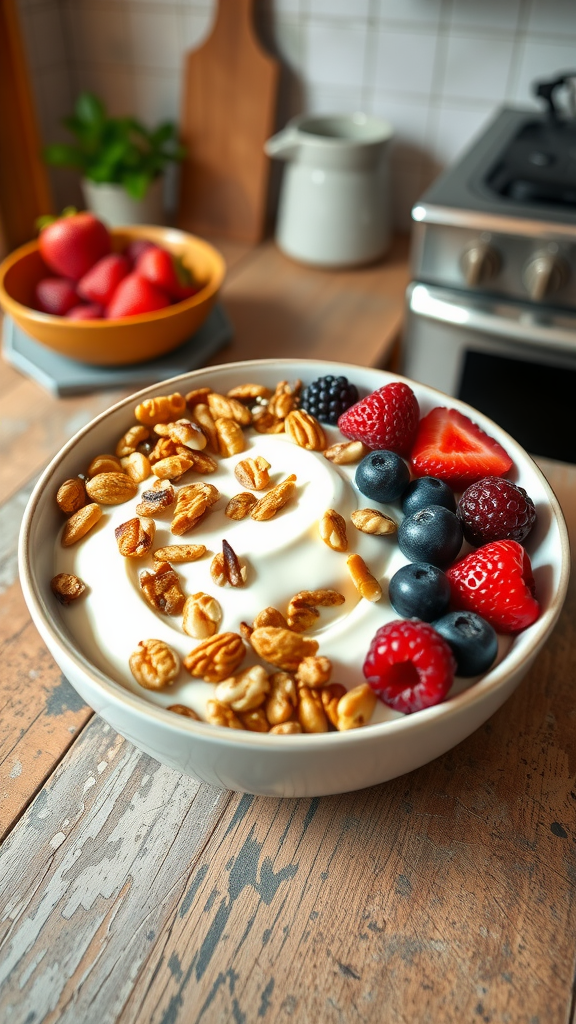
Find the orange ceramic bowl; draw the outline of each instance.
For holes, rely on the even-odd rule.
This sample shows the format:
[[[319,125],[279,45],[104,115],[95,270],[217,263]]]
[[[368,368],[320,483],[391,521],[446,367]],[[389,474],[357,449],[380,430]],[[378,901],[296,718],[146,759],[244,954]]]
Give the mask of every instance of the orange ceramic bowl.
[[[17,249],[0,264],[0,304],[22,330],[34,339],[60,354],[84,363],[105,366],[128,364],[150,360],[174,349],[194,333],[206,319],[215,302],[225,274],[225,263],[220,253],[204,240],[176,229],[156,226],[129,226],[111,229],[113,250],[120,251],[135,239],[148,239],[181,258],[196,280],[203,282],[203,287],[193,297],[160,310],[127,318],[110,320],[77,321],[43,313],[31,308],[35,286],[46,273],[36,240]]]

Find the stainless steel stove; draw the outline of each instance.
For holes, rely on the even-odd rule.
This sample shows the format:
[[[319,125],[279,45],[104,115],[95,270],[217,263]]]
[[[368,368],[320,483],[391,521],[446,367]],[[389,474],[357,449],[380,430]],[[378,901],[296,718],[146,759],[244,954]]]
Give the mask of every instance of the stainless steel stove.
[[[500,423],[531,452],[576,463],[576,119],[559,114],[554,103],[554,90],[572,76],[560,76],[556,81],[536,86],[552,108],[546,113],[504,108],[461,160],[438,179],[413,208],[412,282],[407,291],[408,318],[404,343],[403,373],[468,401]]]

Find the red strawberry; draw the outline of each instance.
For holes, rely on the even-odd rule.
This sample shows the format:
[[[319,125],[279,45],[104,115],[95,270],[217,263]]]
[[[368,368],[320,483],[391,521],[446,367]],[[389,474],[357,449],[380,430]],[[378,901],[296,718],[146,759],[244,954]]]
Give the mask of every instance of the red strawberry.
[[[72,307],[77,305],[79,300],[75,286],[71,281],[60,277],[48,277],[41,280],[36,286],[34,296],[36,308],[43,312],[63,317]]]
[[[148,249],[156,247],[154,243],[146,239],[142,239],[138,238],[133,240],[124,250],[123,254],[129,261],[133,269],[139,257]]]
[[[75,306],[66,313],[66,317],[73,320],[90,320],[103,318],[104,312],[102,306],[95,304],[82,304]]]
[[[414,619],[392,621],[379,629],[373,639],[363,667],[364,674],[371,687],[385,703],[396,710],[406,714],[418,711],[441,702],[447,694],[452,684],[456,665],[450,646],[429,624]]]
[[[179,258],[175,257],[164,249],[153,247],[146,250],[137,259],[135,268],[138,273],[156,286],[164,290],[173,300],[180,301],[196,293],[199,289],[194,285],[191,274]]]
[[[456,608],[476,612],[492,625],[500,633],[516,633],[530,625],[538,618],[540,611],[539,605],[534,596],[535,586],[529,557],[519,542],[511,540],[500,540],[483,545],[446,571],[451,587],[453,604]]]
[[[78,294],[88,302],[104,306],[108,305],[119,283],[130,271],[129,261],[125,256],[117,253],[112,253],[101,258],[80,280],[78,284]]]
[[[156,287],[136,272],[132,272],[125,277],[118,286],[106,310],[105,316],[109,319],[115,319],[147,313],[164,308],[170,304],[170,300],[167,294]]]
[[[501,476],[509,471],[513,462],[502,446],[458,410],[436,407],[421,420],[411,454],[412,469],[416,476],[433,476],[443,480],[456,490],[461,490],[485,476]]]
[[[378,389],[346,410],[338,419],[338,426],[342,434],[350,439],[362,441],[368,448],[389,450],[404,456],[408,456],[417,430],[419,417],[419,406],[413,391],[408,385],[401,382],[393,382]]]
[[[110,252],[111,245],[109,232],[105,225],[90,213],[85,212],[62,217],[52,222],[42,229],[39,238],[39,247],[41,256],[52,271],[77,281],[102,257]]]

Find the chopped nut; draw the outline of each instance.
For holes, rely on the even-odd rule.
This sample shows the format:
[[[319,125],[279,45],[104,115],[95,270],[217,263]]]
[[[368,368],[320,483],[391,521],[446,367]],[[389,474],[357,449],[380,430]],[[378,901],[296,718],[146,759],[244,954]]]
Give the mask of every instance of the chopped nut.
[[[180,660],[176,652],[167,644],[163,641],[154,639],[140,641],[137,649],[131,655],[129,661],[130,670],[139,685],[146,689],[157,691],[161,690],[172,684],[180,672]]]
[[[231,706],[234,711],[241,712],[249,711],[261,706],[265,701],[270,689],[270,684],[268,674],[265,668],[260,665],[255,665],[222,681],[216,686],[215,695],[216,699]]]
[[[69,515],[78,511],[85,505],[87,499],[84,483],[79,477],[66,480],[59,488],[56,497],[57,504],[64,513]]]
[[[161,563],[155,566],[155,571],[151,572],[147,570],[141,573],[139,580],[141,590],[148,601],[154,609],[168,615],[175,615],[182,612],[185,601],[185,597],[180,588],[180,579],[169,563]]]
[[[293,721],[288,721],[274,726],[270,728],[269,733],[277,735],[285,735],[302,734],[302,728],[299,722]]]
[[[199,404],[205,404],[208,396],[211,392],[212,389],[208,387],[202,387],[190,391],[186,395],[186,401],[190,409],[192,409]]]
[[[53,593],[61,604],[67,605],[79,598],[85,591],[85,585],[81,579],[74,574],[60,573],[53,577],[50,585]]]
[[[329,682],[332,670],[332,666],[331,662],[328,658],[321,656],[308,656],[301,661],[296,671],[296,678],[299,683],[314,688],[324,687]]]
[[[306,686],[302,686],[299,690],[299,700],[297,712],[300,724],[304,733],[320,733],[328,731],[328,722],[321,699],[316,693]]]
[[[92,503],[82,507],[69,518],[65,524],[61,539],[61,546],[66,547],[71,546],[87,534],[102,517],[102,511],[98,504]]]
[[[218,683],[233,674],[245,657],[246,648],[239,634],[232,632],[226,632],[214,635],[200,642],[184,660],[184,665],[193,677],[202,678],[208,682]]]
[[[286,381],[279,382],[274,393],[270,399],[268,405],[268,410],[271,414],[279,419],[284,420],[289,413],[296,408],[297,399],[301,389],[301,381],[297,380],[293,387]]]
[[[338,704],[340,700],[346,693],[346,689],[343,685],[336,683],[332,683],[320,689],[320,695],[325,712],[331,724],[337,729],[338,717]]]
[[[208,405],[203,403],[198,403],[192,409],[192,413],[193,419],[200,427],[205,435],[212,450],[217,453],[219,452],[219,438],[214,419]]]
[[[370,720],[377,702],[376,694],[368,684],[364,683],[347,692],[338,702],[336,727],[340,731],[345,731],[363,726]]]
[[[121,462],[123,471],[137,484],[142,482],[150,476],[151,472],[151,465],[149,459],[142,452],[135,451],[129,455],[122,457]]]
[[[114,505],[123,503],[134,497],[137,492],[137,485],[125,472],[105,472],[98,474],[86,482],[86,490],[91,500],[107,505]]]
[[[289,628],[298,633],[312,627],[319,616],[318,606],[323,607],[331,607],[341,605],[345,600],[344,596],[335,590],[327,589],[320,589],[313,591],[301,591],[290,600],[287,611],[287,620]]]
[[[237,464],[234,470],[234,474],[242,486],[256,490],[261,490],[268,486],[270,479],[269,473],[270,463],[261,456],[257,456],[255,459],[251,458],[244,459]]]
[[[181,535],[192,529],[204,514],[219,498],[219,491],[212,485],[203,482],[199,482],[183,487],[178,491],[174,513],[171,525],[171,532],[177,535]]]
[[[216,633],[222,619],[222,610],[217,600],[208,594],[199,592],[186,599],[183,610],[183,629],[186,634],[197,639],[206,639]]]
[[[177,480],[185,473],[193,467],[194,461],[191,457],[180,455],[173,455],[155,462],[152,466],[152,471],[155,476],[161,479]]]
[[[138,424],[129,429],[120,439],[116,447],[115,455],[120,458],[128,456],[135,452],[142,443],[148,440],[150,433],[147,427],[141,424]]]
[[[370,450],[360,441],[351,441],[334,444],[323,452],[324,457],[335,464],[349,464],[357,462],[367,454]]]
[[[267,433],[274,434],[284,432],[285,428],[285,423],[284,419],[279,418],[269,411],[267,407],[263,407],[254,411],[253,416],[253,427],[260,433]]]
[[[192,422],[191,420],[182,418],[174,422],[163,424],[157,424],[155,428],[157,434],[161,437],[166,437],[171,439],[175,444],[182,445],[192,450],[200,450],[204,449],[207,443],[206,436],[198,424]]]
[[[155,532],[155,523],[153,519],[141,519],[136,517],[115,528],[115,534],[120,554],[125,557],[138,558],[147,555],[151,548]]]
[[[252,416],[249,409],[240,402],[234,398],[226,397],[212,391],[208,396],[207,403],[214,419],[225,418],[234,420],[239,424],[243,426],[248,426],[252,420]]]
[[[215,424],[219,441],[219,448],[220,454],[224,457],[229,457],[243,451],[246,445],[245,438],[241,426],[234,420],[221,417],[215,420]]]
[[[298,704],[298,694],[296,684],[293,676],[286,672],[274,672],[269,678],[270,690],[265,703],[265,709],[268,722],[273,726],[286,722],[293,716]]]
[[[158,396],[154,398],[147,399],[136,407],[135,412],[136,419],[147,426],[153,426],[158,423],[166,423],[176,420],[183,415],[186,409],[186,400],[178,392],[168,396]]]
[[[219,586],[225,586],[227,583],[234,587],[242,587],[246,581],[247,575],[247,569],[244,563],[240,562],[236,554],[227,541],[223,538],[222,545],[222,552],[215,555],[210,566],[210,570],[213,581]]]
[[[206,704],[206,713],[207,721],[214,725],[236,729],[244,729],[244,726],[238,717],[229,706],[215,700],[208,700]]]
[[[270,399],[272,392],[268,388],[262,385],[249,383],[234,387],[227,392],[227,397],[236,399],[243,402],[253,402],[257,399]]]
[[[253,632],[253,628],[244,622],[240,622],[239,627],[239,631],[241,635],[246,642],[249,642],[251,636]]]
[[[285,618],[281,612],[270,606],[259,613],[254,620],[253,625],[253,629],[265,626],[272,626],[276,627],[287,628],[287,623]]]
[[[157,515],[171,507],[176,499],[176,492],[172,484],[165,480],[164,481],[156,480],[150,489],[143,492],[141,497],[142,499],[136,507],[136,514],[147,517]]]
[[[285,430],[289,437],[299,446],[311,451],[323,451],[326,447],[326,438],[323,428],[315,417],[303,410],[298,409],[291,412],[285,418]]]
[[[269,732],[270,728],[263,707],[259,707],[250,711],[237,713],[240,720],[246,729],[250,731],[265,733]]]
[[[194,710],[184,705],[180,704],[175,704],[167,707],[167,710],[182,716],[188,717],[196,721],[201,721],[200,717],[197,714]]]
[[[338,512],[332,509],[328,509],[323,515],[319,524],[319,529],[321,538],[327,546],[336,551],[343,552],[348,549],[348,543],[345,520]]]
[[[102,473],[118,473],[123,471],[120,460],[115,455],[107,454],[101,454],[92,459],[87,471],[87,477],[90,478]]]
[[[382,595],[382,590],[379,583],[369,571],[363,559],[357,554],[351,554],[347,560],[347,567],[354,585],[362,597],[372,602],[379,601]]]
[[[296,487],[296,478],[295,474],[291,474],[286,480],[276,485],[260,498],[250,513],[252,519],[259,521],[265,521],[270,519],[281,509],[287,504],[294,494]]]
[[[254,494],[250,492],[241,492],[230,499],[225,509],[225,515],[229,518],[235,520],[241,520],[248,516],[251,511],[256,504],[258,500]]]
[[[192,464],[191,471],[203,474],[207,474],[216,471],[218,465],[216,461],[204,451],[189,451],[189,456],[192,460]]]
[[[266,661],[287,671],[295,671],[304,657],[316,654],[319,645],[316,641],[306,638],[291,630],[279,627],[259,627],[252,632],[250,642],[257,654]]]
[[[351,515],[352,524],[360,531],[369,534],[382,536],[391,534],[397,532],[397,525],[394,520],[377,510],[367,508],[353,511]]]
[[[151,465],[170,457],[180,454],[179,449],[180,446],[169,437],[159,437],[154,446],[149,453],[148,457]],[[191,458],[191,451],[189,450],[183,454]]]
[[[170,545],[157,549],[152,552],[154,559],[161,562],[170,562],[181,563],[195,561],[202,557],[206,554],[206,547],[202,544],[184,544],[182,545]]]

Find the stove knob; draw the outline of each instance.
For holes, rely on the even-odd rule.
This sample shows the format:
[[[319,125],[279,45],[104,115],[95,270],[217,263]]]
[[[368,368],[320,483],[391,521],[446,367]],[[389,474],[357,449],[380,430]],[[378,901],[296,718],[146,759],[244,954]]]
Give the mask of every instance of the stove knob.
[[[549,295],[561,289],[568,279],[569,275],[569,269],[567,263],[562,257],[547,251],[542,251],[534,254],[525,266],[523,273],[523,282],[533,301],[542,301]]]
[[[473,287],[484,284],[493,279],[497,274],[501,265],[500,255],[494,247],[485,242],[477,242],[464,251],[461,256],[460,263],[467,285]]]

